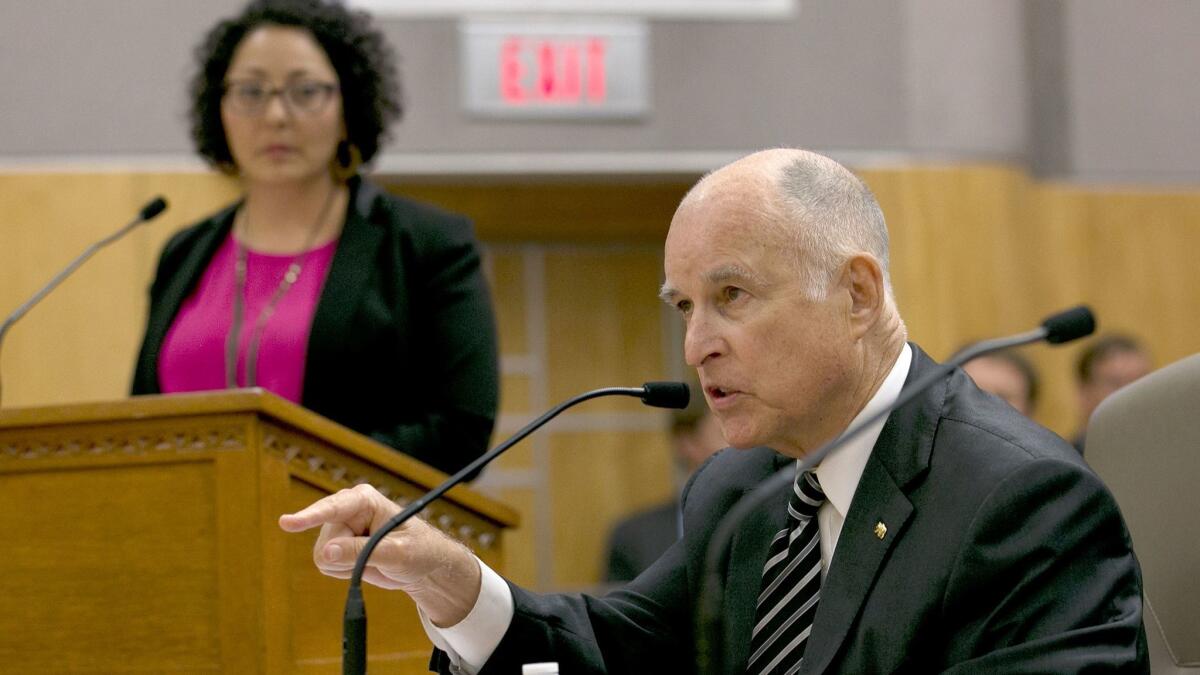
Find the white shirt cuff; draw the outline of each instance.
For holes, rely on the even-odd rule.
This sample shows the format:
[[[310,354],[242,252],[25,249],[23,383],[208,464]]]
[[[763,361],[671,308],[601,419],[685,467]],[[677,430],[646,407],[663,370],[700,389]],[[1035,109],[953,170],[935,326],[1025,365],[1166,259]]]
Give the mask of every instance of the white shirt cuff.
[[[419,611],[420,618],[428,636],[435,646],[448,654],[455,671],[468,675],[476,675],[490,657],[507,631],[514,614],[514,600],[508,584],[494,571],[477,558],[481,574],[481,586],[477,602],[465,618],[453,626],[442,628],[434,626],[424,613]]]

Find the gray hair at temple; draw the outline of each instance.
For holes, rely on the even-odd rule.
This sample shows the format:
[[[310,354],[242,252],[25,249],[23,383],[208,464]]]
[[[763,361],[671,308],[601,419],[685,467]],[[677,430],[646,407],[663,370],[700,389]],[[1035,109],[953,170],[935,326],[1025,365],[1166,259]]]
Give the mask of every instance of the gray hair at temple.
[[[870,189],[850,171],[830,158],[814,153],[806,152],[781,168],[778,181],[781,208],[784,216],[794,227],[789,228],[796,243],[799,269],[806,295],[813,301],[825,297],[842,264],[853,255],[866,252],[880,263],[888,302],[895,303],[889,272],[888,234],[882,210]]]

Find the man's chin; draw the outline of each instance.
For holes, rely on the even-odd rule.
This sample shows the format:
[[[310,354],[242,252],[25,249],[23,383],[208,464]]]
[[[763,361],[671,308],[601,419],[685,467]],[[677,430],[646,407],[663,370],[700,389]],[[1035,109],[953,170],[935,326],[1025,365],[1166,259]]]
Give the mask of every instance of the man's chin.
[[[761,434],[752,429],[723,428],[722,431],[728,445],[733,448],[743,450],[761,446],[766,444],[764,439]]]

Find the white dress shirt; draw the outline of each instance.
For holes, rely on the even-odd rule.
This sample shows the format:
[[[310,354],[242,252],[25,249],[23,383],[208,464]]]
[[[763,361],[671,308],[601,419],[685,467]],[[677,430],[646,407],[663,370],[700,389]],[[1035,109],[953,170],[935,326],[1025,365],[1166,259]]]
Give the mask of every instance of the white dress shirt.
[[[480,595],[474,607],[462,621],[448,628],[439,628],[433,625],[424,614],[420,613],[422,623],[432,642],[450,656],[451,672],[474,675],[481,669],[506,633],[514,614],[513,598],[507,582],[480,560],[481,573]],[[827,573],[844,521],[863,471],[887,418],[878,421],[823,461],[814,471],[826,495],[826,500],[818,512],[823,577]],[[887,377],[871,399],[852,421],[851,426],[891,405],[897,400],[911,365],[912,351],[907,342]]]
[[[873,424],[838,450],[825,458],[815,470],[816,475],[826,496],[826,500],[817,513],[822,559],[822,579],[827,573],[837,544],[844,521],[868,459],[887,419],[883,418]],[[906,343],[887,377],[871,399],[852,421],[848,428],[892,405],[898,398],[911,366],[912,352],[910,346]]]

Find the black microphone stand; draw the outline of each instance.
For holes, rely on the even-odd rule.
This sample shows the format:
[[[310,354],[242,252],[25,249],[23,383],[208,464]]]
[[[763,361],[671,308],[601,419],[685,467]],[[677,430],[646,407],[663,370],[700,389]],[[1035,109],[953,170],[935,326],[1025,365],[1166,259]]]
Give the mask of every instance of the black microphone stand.
[[[703,674],[720,674],[724,657],[721,637],[724,576],[730,552],[729,545],[745,518],[791,484],[797,474],[812,469],[831,453],[858,436],[871,426],[910,402],[932,385],[965,363],[986,354],[1043,340],[1058,344],[1091,334],[1095,328],[1094,318],[1088,307],[1078,306],[1047,318],[1040,327],[1017,335],[978,342],[960,351],[954,356],[905,388],[895,402],[851,427],[804,458],[798,467],[789,465],[768,478],[736,502],[717,525],[707,547],[700,593],[697,603],[696,645],[698,671]]]

